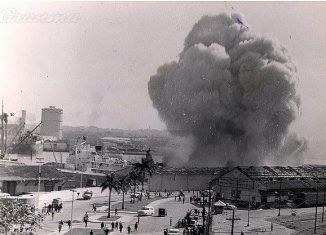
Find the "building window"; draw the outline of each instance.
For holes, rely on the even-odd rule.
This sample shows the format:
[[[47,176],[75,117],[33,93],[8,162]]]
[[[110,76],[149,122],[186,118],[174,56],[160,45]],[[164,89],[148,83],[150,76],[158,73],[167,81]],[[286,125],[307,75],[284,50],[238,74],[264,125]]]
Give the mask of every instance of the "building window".
[[[231,190],[231,197],[233,200],[237,200],[241,198],[241,190]]]

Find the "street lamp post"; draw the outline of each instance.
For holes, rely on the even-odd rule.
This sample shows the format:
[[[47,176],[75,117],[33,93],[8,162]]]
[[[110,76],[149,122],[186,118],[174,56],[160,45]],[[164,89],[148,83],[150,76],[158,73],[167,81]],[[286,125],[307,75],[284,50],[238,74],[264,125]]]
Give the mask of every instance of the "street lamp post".
[[[316,195],[315,210],[315,215],[314,230],[314,234],[316,234],[317,226],[317,220],[318,206],[318,187],[316,187]]]
[[[73,207],[74,197],[74,193],[77,191],[73,189],[69,191],[72,191],[72,201],[71,216],[71,222],[70,235],[72,234],[73,222]]]

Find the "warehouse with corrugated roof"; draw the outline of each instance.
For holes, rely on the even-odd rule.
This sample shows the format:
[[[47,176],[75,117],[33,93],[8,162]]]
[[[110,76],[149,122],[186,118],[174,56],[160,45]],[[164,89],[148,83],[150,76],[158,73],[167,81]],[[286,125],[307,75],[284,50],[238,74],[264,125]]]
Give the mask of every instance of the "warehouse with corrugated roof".
[[[276,166],[271,167],[267,166],[239,166],[225,172],[213,180],[216,201],[220,200],[229,201],[239,205],[248,205],[249,201],[252,206],[269,205],[291,203],[295,206],[306,206],[315,205],[317,196],[317,203],[321,204],[325,203],[326,177],[326,166],[304,165],[305,166],[294,167],[286,166],[288,167]]]

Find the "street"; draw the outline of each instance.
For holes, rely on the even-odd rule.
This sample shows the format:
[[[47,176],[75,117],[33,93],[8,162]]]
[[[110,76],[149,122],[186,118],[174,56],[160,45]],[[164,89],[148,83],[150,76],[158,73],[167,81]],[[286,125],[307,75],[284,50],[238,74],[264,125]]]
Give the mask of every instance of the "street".
[[[187,211],[196,207],[189,203],[189,196],[184,204],[180,201],[175,201],[174,197],[169,198],[156,198],[159,199],[149,204],[149,206],[155,207],[156,214],[153,216],[140,217],[140,221],[138,230],[138,234],[162,234],[164,228],[170,227],[170,219],[173,227],[178,221],[178,220],[184,218]],[[82,222],[83,217],[86,211],[87,211],[90,217],[88,227],[89,228],[100,229],[100,222],[93,218],[105,215],[108,213],[103,209],[107,209],[108,198],[106,192],[103,192],[103,196],[94,197],[90,200],[74,200],[73,211],[73,228],[84,228],[84,224]],[[42,228],[37,233],[41,235],[58,234],[58,226],[60,219],[64,222],[71,219],[71,211],[72,205],[71,201],[63,201],[63,210],[59,213],[55,213],[52,221],[51,215],[46,215]],[[127,233],[126,229],[129,224],[134,231],[134,225],[138,219],[137,214],[125,213],[118,213],[121,217],[117,220],[122,222],[124,227],[123,233]],[[115,207],[122,199],[122,194],[118,195],[117,193],[112,193],[111,208],[111,214],[116,207]],[[167,217],[158,217],[157,212],[158,208],[165,208],[167,211]],[[103,205],[103,207],[98,207],[96,216],[92,210],[93,204],[99,205]],[[68,225],[64,223],[61,233],[62,234],[68,231]],[[130,200],[129,194],[124,200]],[[109,221],[107,227],[111,227]],[[109,234],[118,233],[117,231]],[[119,211],[122,208],[118,208]]]

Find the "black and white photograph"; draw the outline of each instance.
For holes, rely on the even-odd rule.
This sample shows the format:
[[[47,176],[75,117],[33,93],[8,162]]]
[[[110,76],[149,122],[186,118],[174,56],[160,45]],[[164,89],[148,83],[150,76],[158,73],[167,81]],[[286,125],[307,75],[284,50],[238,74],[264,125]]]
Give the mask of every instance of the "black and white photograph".
[[[11,1],[0,1],[0,235],[110,235],[128,234],[151,235],[246,235],[297,235],[326,234],[326,2],[320,1],[83,1]]]

